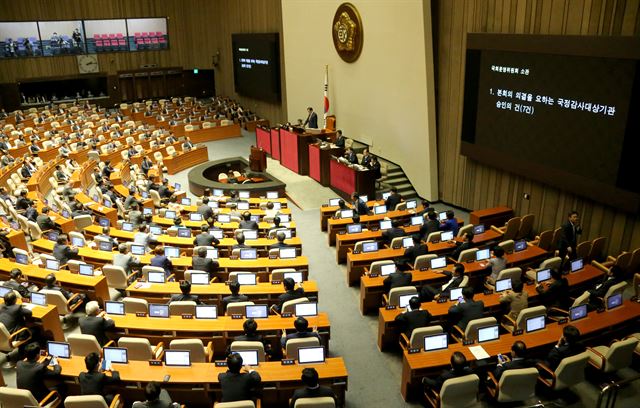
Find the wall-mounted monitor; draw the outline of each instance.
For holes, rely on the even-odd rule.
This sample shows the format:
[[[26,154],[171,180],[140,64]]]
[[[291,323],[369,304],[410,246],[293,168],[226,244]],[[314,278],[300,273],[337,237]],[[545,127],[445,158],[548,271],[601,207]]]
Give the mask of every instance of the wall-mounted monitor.
[[[281,98],[279,33],[258,33],[250,34],[232,34],[232,47],[234,78],[235,91],[239,94],[261,100],[273,102],[279,102]]]
[[[90,53],[128,51],[129,49],[127,42],[127,25],[125,19],[106,19],[102,20],[84,20],[84,24],[86,36],[86,41],[87,51]]]
[[[169,44],[168,40],[167,23],[167,18],[145,18],[127,19],[126,21],[128,32],[127,40],[130,51],[168,49]]]
[[[85,37],[82,20],[72,20],[68,21],[42,21],[38,22],[39,29],[43,53],[44,56],[52,56],[78,54],[82,54],[86,52]]]
[[[42,51],[37,22],[33,21],[29,22],[0,22],[0,57],[5,58],[25,57],[42,56]]]

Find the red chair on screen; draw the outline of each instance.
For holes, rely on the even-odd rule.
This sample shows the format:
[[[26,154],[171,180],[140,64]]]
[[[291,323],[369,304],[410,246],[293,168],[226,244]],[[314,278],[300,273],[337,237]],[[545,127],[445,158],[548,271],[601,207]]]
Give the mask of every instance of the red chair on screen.
[[[101,34],[101,38],[104,40],[109,38],[110,37],[106,34]]]
[[[158,39],[157,37],[153,37],[152,39],[151,37],[151,43],[154,45],[158,45]]]
[[[115,37],[116,35],[116,39],[117,38],[119,39],[124,38],[123,34],[121,33],[116,33]]]
[[[95,42],[96,49],[101,49],[103,46],[103,41],[100,39],[96,39]]]
[[[119,42],[114,36],[114,38],[110,40],[110,43],[112,47],[118,47],[119,43]]]
[[[142,37],[147,37],[148,35],[148,33],[147,32],[143,32],[141,33]]]
[[[118,44],[120,47],[124,47],[126,46],[126,42],[124,38],[120,38],[119,40],[118,38]]]
[[[146,45],[150,45],[151,43],[151,39],[148,37],[147,36],[144,40],[144,41]]]
[[[158,38],[158,42],[161,44],[166,44],[166,40],[164,36]]]

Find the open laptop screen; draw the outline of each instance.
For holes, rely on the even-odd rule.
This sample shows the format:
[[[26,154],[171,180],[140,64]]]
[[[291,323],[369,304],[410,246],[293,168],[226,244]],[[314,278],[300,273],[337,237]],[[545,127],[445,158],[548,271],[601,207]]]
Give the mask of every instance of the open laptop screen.
[[[342,210],[340,214],[341,216],[341,218],[352,218],[354,213],[353,210],[349,209],[345,210]]]
[[[135,255],[144,255],[145,253],[145,247],[142,245],[131,245],[131,253]]]
[[[386,230],[391,228],[392,227],[392,223],[391,220],[381,220],[379,224],[380,226],[380,230]]]
[[[476,253],[476,261],[480,261],[485,260],[490,258],[490,249],[486,248],[484,249],[478,250]]]
[[[583,305],[582,305],[570,308],[570,320],[573,321],[581,319],[587,316],[587,305],[585,304]]]
[[[478,329],[478,342],[483,342],[495,340],[499,338],[499,326],[497,325],[490,326],[484,327]]]
[[[292,278],[293,279],[295,283],[299,283],[303,281],[303,273],[299,271],[294,271],[296,272],[285,272],[283,276],[284,276],[284,279],[288,278]]]
[[[441,233],[441,241],[449,241],[454,239],[454,236],[453,231],[446,231]]]
[[[59,269],[60,264],[59,261],[50,259],[46,259],[45,268],[51,270],[56,271],[60,270]]]
[[[571,272],[575,272],[580,270],[583,269],[584,264],[583,263],[583,259],[581,258],[580,258],[573,260],[571,263]]]
[[[373,207],[374,213],[374,214],[378,215],[381,214],[385,214],[387,211],[387,209],[385,205],[378,205]]]
[[[94,265],[88,264],[80,264],[79,267],[79,274],[85,276],[92,276],[94,275],[93,266]]]
[[[30,302],[35,305],[44,306],[48,305],[47,304],[46,298],[46,294],[42,293],[32,292],[30,298]]]
[[[323,363],[325,360],[325,351],[324,347],[302,347],[298,349],[298,364],[304,364]]]
[[[205,272],[195,272],[191,273],[191,283],[195,285],[208,285],[209,283],[209,274]]]
[[[313,302],[303,302],[305,303],[301,303],[295,304],[295,315],[298,316],[317,316],[318,314],[318,310],[317,303]]]
[[[170,366],[175,366],[188,367],[191,365],[190,354],[189,350],[164,350],[165,361],[165,365]]]
[[[279,252],[279,258],[282,259],[289,259],[296,258],[296,248],[291,247],[293,248],[281,248]]]
[[[237,276],[237,282],[241,285],[256,285],[256,275],[253,273],[238,273]]]
[[[103,350],[104,356],[104,360],[113,363],[128,364],[128,357],[127,348],[115,347],[104,347]]]
[[[47,352],[50,356],[54,356],[60,358],[70,358],[70,347],[69,343],[63,342],[48,341],[47,344]]]
[[[268,316],[268,306],[266,305],[247,305],[246,308],[245,313],[247,318],[267,318]]]
[[[544,329],[546,325],[545,319],[546,321],[546,319],[545,315],[539,315],[541,316],[537,316],[526,319],[526,331],[527,333],[536,331]]]
[[[360,224],[351,224],[347,225],[347,233],[350,234],[361,233],[362,231],[362,225]]]
[[[406,207],[408,210],[417,208],[417,201],[415,200],[407,200],[406,203]]]
[[[474,235],[476,235],[484,233],[485,229],[485,227],[482,223],[481,225],[477,225],[473,227],[473,231]]]
[[[166,257],[171,258],[177,258],[180,256],[179,253],[179,249],[178,247],[174,247],[166,246],[164,249],[164,253]]]
[[[550,279],[551,277],[551,270],[549,269],[543,269],[541,270],[536,272],[536,277],[537,283],[540,283]]]
[[[437,269],[444,268],[446,265],[446,258],[444,257],[439,257],[431,260],[430,261],[430,268],[433,269]]]
[[[239,350],[233,352],[238,354],[242,357],[242,361],[243,365],[255,366],[259,365],[258,352],[258,350]]]
[[[125,313],[125,307],[123,302],[107,301],[105,303],[105,312],[110,315],[124,315]]]
[[[612,295],[607,298],[607,309],[610,310],[619,306],[622,304],[622,295],[623,294],[619,293],[618,294]]]
[[[496,286],[495,284],[496,292],[501,292],[506,290],[510,290],[512,287],[512,282],[510,278],[506,278],[508,279],[501,279],[496,281]]]
[[[378,242],[366,242],[362,244],[362,252],[366,253],[369,252],[373,252],[378,251]]]
[[[399,298],[399,306],[400,308],[404,308],[408,307],[410,299],[417,295],[414,294],[409,294],[405,295],[401,295]]]
[[[240,250],[240,256],[239,258],[243,260],[253,260],[257,259],[257,250],[254,248],[245,248]]]
[[[202,221],[203,217],[202,214],[198,213],[191,213],[190,216],[190,221]],[[215,203],[214,201],[213,203]]]
[[[430,335],[424,337],[424,351],[430,351],[439,350],[448,348],[448,341],[446,332],[441,334]]]
[[[195,313],[195,317],[198,319],[217,319],[217,306],[213,305],[196,305]]]
[[[527,248],[527,244],[526,240],[519,240],[515,242],[514,248],[514,252],[520,252],[526,249]]]
[[[387,276],[395,272],[396,272],[396,265],[393,263],[389,263],[391,264],[385,264],[380,266],[380,275],[383,276]]]
[[[271,200],[272,199],[278,199],[279,197],[279,195],[277,191],[267,191],[266,196],[266,198]]]
[[[411,218],[411,224],[412,226],[419,225],[423,225],[424,221],[424,218],[421,216],[414,216],[412,217]]]

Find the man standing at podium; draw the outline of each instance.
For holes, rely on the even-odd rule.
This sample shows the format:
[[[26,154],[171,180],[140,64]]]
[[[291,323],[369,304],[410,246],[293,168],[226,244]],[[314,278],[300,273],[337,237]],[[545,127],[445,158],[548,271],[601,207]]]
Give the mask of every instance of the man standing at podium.
[[[314,112],[312,107],[308,107],[307,109],[308,113],[308,116],[303,125],[309,128],[312,128],[317,129],[318,127],[317,118],[317,114]]]

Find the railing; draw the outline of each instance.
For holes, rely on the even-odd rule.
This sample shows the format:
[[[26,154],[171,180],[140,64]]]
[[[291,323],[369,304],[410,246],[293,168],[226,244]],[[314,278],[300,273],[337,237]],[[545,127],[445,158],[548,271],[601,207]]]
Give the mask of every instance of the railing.
[[[638,375],[633,377],[616,382],[609,383],[601,389],[596,408],[614,408],[618,394],[618,391],[624,386],[640,379],[640,375]]]

